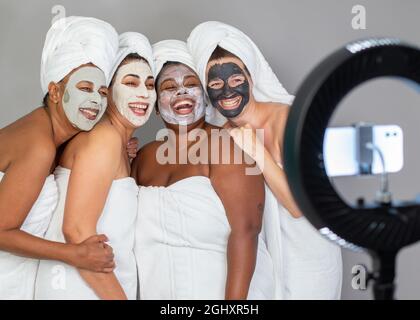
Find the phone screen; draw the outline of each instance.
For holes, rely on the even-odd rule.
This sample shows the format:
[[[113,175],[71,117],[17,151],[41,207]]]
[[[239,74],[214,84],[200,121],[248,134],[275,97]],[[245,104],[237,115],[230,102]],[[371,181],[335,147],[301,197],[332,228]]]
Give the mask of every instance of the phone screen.
[[[359,163],[357,161],[356,153],[357,149],[356,140],[356,131],[355,127],[347,126],[349,127],[335,127],[327,128],[324,139],[324,148],[323,152],[326,171],[329,176],[351,176],[360,175]],[[373,127],[373,144],[379,148],[384,156],[386,172],[399,172],[403,167],[403,131],[398,125],[377,125]],[[382,164],[379,156],[377,152],[373,152],[372,170],[371,174],[379,174],[383,172]]]

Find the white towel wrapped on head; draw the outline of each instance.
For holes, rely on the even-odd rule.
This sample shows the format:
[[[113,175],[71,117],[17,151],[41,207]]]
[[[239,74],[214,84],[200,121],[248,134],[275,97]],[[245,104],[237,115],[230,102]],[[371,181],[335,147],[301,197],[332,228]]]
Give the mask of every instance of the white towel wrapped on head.
[[[52,25],[47,34],[42,54],[40,76],[42,90],[44,95],[48,93],[48,86],[50,82],[59,82],[74,69],[84,64],[91,63],[103,71],[109,84],[110,78],[110,73],[118,48],[118,35],[114,28],[108,23],[98,19],[89,17],[79,17],[74,16],[63,18],[57,21]]]
[[[256,100],[266,102],[278,102],[290,105],[293,101],[293,95],[290,95],[282,85],[263,56],[261,52],[252,40],[242,32],[234,27],[217,21],[207,21],[195,27],[188,38],[187,42],[188,48],[196,64],[201,81],[206,85],[206,78],[205,73],[208,60],[215,49],[219,46],[240,58],[250,72],[254,84],[253,93]]]
[[[191,55],[188,50],[187,45],[184,41],[169,39],[167,40],[159,41],[152,46],[155,65],[156,69],[155,72],[155,76],[157,76],[166,62],[178,62],[183,64],[191,68],[194,72],[198,73]]]
[[[110,78],[112,79],[120,64],[129,54],[136,53],[147,61],[153,73],[155,68],[154,66],[152,48],[150,43],[147,37],[142,34],[135,32],[126,32],[119,35],[119,48],[115,59],[113,65]]]
[[[193,29],[188,38],[187,45],[196,65],[197,70],[204,87],[206,87],[206,67],[209,60],[216,47],[218,46],[230,52],[240,58],[249,71],[253,82],[253,94],[256,101],[263,102],[277,102],[289,105],[293,102],[294,96],[289,94],[280,82],[265,59],[261,52],[252,40],[246,35],[235,27],[216,21],[209,21],[200,24]],[[221,125],[223,116],[214,108],[208,108],[207,113],[207,120],[217,125]]]

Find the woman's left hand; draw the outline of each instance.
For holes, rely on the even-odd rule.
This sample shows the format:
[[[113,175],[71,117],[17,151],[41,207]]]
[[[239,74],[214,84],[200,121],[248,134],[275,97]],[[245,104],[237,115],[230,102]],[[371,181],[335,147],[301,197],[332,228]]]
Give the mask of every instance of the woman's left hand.
[[[132,160],[136,157],[138,149],[138,138],[136,137],[132,137],[129,141],[127,145],[127,151],[129,159]]]

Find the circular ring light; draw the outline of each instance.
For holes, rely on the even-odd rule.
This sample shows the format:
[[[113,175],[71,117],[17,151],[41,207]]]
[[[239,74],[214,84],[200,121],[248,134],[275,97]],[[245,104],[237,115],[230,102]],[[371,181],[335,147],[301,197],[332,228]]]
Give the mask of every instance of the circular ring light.
[[[303,83],[297,93],[286,126],[284,148],[285,169],[291,191],[299,206],[309,221],[324,235],[344,247],[357,250],[363,248],[380,257],[382,266],[395,264],[395,256],[401,248],[420,240],[420,204],[415,202],[367,207],[351,207],[342,200],[333,187],[326,172],[323,156],[324,135],[331,117],[338,104],[349,92],[359,85],[369,80],[380,77],[395,77],[420,86],[420,50],[397,39],[378,38],[364,40],[351,43],[330,55],[312,71]],[[394,278],[391,271],[387,278]],[[384,283],[390,281],[382,279]]]

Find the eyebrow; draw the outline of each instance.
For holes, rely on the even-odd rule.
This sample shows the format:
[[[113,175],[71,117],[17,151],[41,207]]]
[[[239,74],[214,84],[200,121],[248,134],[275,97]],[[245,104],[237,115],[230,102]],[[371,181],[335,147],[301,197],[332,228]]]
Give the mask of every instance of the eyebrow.
[[[134,74],[128,74],[124,76],[124,78],[129,76],[134,77],[139,79],[140,77],[138,75]]]
[[[194,75],[188,75],[184,77],[184,80],[189,80],[187,79],[193,78],[199,81],[198,77]]]
[[[93,82],[92,82],[88,80],[81,80],[76,84],[83,83],[84,82],[90,84],[88,85],[93,85]]]
[[[169,78],[167,79],[166,79],[161,82],[159,87],[163,87],[161,86],[167,82],[174,81],[176,80],[173,78]]]

